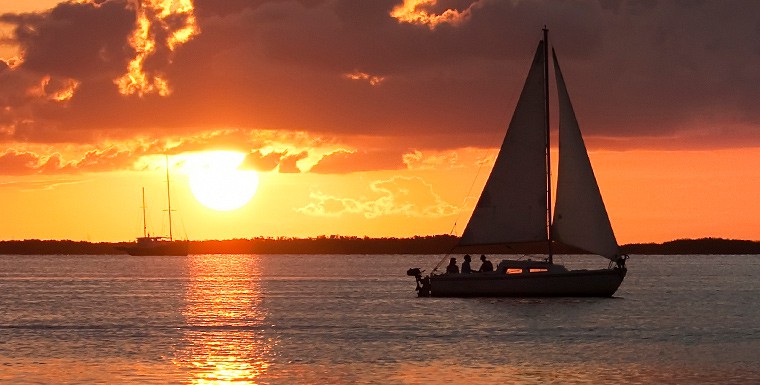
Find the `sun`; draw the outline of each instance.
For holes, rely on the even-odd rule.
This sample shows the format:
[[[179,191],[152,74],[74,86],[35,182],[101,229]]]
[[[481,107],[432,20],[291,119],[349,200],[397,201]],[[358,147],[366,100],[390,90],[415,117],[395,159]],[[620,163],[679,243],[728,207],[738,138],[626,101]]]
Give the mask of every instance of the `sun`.
[[[195,154],[187,159],[183,168],[188,175],[191,192],[198,202],[211,209],[222,211],[228,211],[240,208],[249,202],[256,192],[259,181],[258,175],[255,171],[239,169],[245,157],[245,154],[231,151],[213,151]]]

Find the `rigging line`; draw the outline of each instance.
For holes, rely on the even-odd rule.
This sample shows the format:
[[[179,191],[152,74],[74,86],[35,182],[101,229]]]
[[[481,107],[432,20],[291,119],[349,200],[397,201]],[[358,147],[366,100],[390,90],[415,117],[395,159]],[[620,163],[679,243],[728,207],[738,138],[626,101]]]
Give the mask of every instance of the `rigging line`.
[[[184,217],[180,215],[180,223],[182,227],[182,230],[184,234],[184,240],[188,240],[189,239],[187,233],[186,226],[184,221]]]
[[[184,237],[185,242],[186,241],[189,241],[189,238],[186,226],[186,222],[183,220],[185,219],[181,211],[180,214],[180,218],[185,239]]]
[[[431,274],[437,271],[438,269],[448,257],[449,257],[450,253],[446,253],[442,259],[437,263],[433,269],[432,268]]]
[[[456,248],[456,244],[454,247],[453,245],[440,261],[436,264],[434,268],[432,269],[431,274],[437,271],[439,267],[443,264],[445,260],[449,258],[449,257]]]
[[[458,211],[457,216],[455,220],[449,235],[455,235],[455,231],[457,224],[466,205],[467,199],[470,197],[475,184],[481,172],[483,165],[487,162],[482,161],[477,171],[475,176],[472,181],[467,193],[463,199]]]
[[[498,130],[494,130],[491,136],[487,142],[494,145],[489,147],[492,149],[488,156],[481,161],[475,176],[472,181],[467,193],[463,199],[458,211],[456,218],[448,235],[456,235],[455,232],[457,225],[466,206],[467,199],[470,198],[472,192],[484,165],[487,163],[486,161],[491,155],[496,154],[493,158],[494,165],[497,158],[505,137],[506,133],[500,129]],[[510,104],[514,105],[518,102],[520,94],[510,97]],[[506,120],[508,125],[511,119],[507,115]]]
[[[143,223],[146,223],[146,217],[140,217],[140,213],[136,211],[133,218],[135,218],[134,221],[135,223],[139,223],[141,227]],[[137,232],[135,232],[135,234],[140,234]],[[138,237],[139,237],[139,235],[135,236]]]

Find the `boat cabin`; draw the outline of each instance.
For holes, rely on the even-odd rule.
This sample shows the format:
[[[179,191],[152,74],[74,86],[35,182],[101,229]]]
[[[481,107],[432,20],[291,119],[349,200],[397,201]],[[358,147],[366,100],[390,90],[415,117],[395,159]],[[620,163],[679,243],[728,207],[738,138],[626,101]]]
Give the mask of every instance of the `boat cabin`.
[[[497,266],[496,271],[507,274],[525,274],[548,273],[560,273],[567,272],[567,270],[564,266],[551,263],[544,261],[534,261],[530,259],[525,260],[502,260]]]
[[[173,240],[172,239],[168,237],[156,236],[146,236],[144,237],[138,237],[136,241],[137,245],[147,245],[162,242],[170,242]]]

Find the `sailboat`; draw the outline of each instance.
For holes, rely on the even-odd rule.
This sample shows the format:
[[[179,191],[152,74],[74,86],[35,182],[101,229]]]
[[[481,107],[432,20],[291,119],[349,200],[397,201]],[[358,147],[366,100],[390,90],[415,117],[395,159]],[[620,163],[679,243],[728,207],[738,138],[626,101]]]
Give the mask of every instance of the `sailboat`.
[[[492,272],[469,273],[438,272],[439,263],[425,278],[419,268],[408,269],[407,274],[416,278],[418,295],[444,297],[495,296],[583,296],[610,297],[616,292],[627,272],[625,265],[627,255],[622,254],[616,241],[586,149],[554,50],[552,55],[558,92],[559,116],[559,157],[556,199],[552,214],[549,106],[549,57],[548,30],[543,28],[543,38],[539,43],[522,91],[495,163],[470,219],[454,250],[490,250],[496,245],[518,245],[537,242],[545,245],[546,257],[537,259],[503,259]],[[566,245],[610,259],[607,268],[595,270],[570,270],[554,262],[552,246],[557,244]]]
[[[137,237],[135,242],[131,246],[119,247],[118,249],[125,251],[130,255],[137,256],[188,256],[188,241],[174,240],[172,229],[172,215],[170,186],[168,156],[166,158],[166,179],[168,206],[169,228],[169,236],[151,236],[147,230],[145,196],[143,187],[142,194],[143,232],[143,237]]]

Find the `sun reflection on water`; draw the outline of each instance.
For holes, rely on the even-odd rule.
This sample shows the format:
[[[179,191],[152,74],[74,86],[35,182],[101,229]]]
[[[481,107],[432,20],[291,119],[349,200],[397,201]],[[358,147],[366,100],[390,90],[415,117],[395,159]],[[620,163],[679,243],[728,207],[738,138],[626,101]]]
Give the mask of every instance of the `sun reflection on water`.
[[[269,358],[275,342],[264,336],[261,329],[266,317],[266,310],[262,307],[259,264],[258,256],[242,255],[199,255],[188,257],[188,269],[190,282],[186,290],[184,314],[186,326],[174,363],[189,374],[188,382],[194,384],[256,384],[269,367]]]

